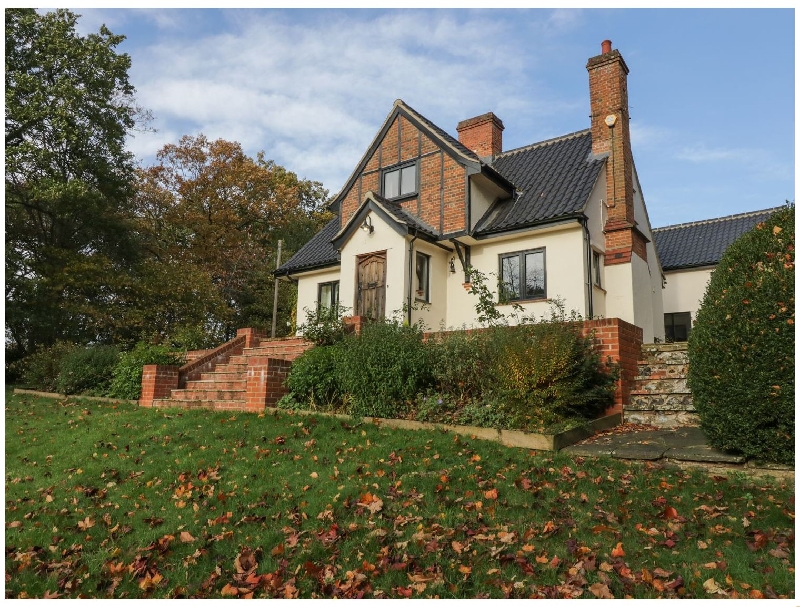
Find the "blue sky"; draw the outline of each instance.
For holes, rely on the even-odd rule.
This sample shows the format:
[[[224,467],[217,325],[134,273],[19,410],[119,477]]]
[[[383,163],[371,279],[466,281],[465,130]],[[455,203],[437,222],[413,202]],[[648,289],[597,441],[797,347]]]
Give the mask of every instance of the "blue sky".
[[[462,10],[78,9],[81,32],[96,31],[102,23],[128,39],[119,48],[132,56],[131,76],[140,104],[154,112],[156,133],[138,133],[129,146],[145,165],[153,164],[157,149],[188,134],[239,141],[251,156],[259,151],[305,178],[321,181],[331,194],[338,192],[391,109],[398,97],[454,136],[458,121],[493,110],[504,122],[504,149],[511,149],[589,127],[587,59],[600,53],[600,42],[608,37],[631,69],[628,81],[634,158],[653,227],[777,206],[794,198],[795,106],[794,9],[661,9]]]

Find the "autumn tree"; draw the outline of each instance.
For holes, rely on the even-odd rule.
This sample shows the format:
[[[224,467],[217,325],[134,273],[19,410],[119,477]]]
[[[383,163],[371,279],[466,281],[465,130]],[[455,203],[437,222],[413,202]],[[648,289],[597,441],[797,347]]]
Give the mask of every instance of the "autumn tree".
[[[6,9],[5,100],[6,342],[22,354],[62,339],[79,342],[112,340],[126,314],[118,290],[131,287],[127,271],[136,260],[138,251],[125,211],[133,192],[134,162],[125,146],[125,137],[147,117],[136,103],[128,75],[130,57],[115,50],[125,37],[113,34],[103,25],[98,33],[84,37],[75,32],[78,15],[62,9],[40,14],[32,9]]]
[[[284,240],[284,260],[314,235],[324,217],[323,207],[327,193],[319,183],[300,179],[292,172],[266,159],[262,151],[254,159],[244,153],[239,143],[222,140],[210,141],[202,135],[183,137],[178,143],[165,146],[157,155],[157,164],[139,172],[134,208],[138,230],[144,240],[150,279],[156,288],[162,274],[172,277],[175,282],[164,300],[152,302],[153,316],[147,324],[165,336],[183,327],[201,325],[204,331],[220,340],[232,337],[237,328],[248,326],[269,327],[272,319],[273,276],[278,239]],[[286,334],[293,303],[291,287],[281,291],[277,324],[279,332]],[[175,315],[177,297],[196,308]]]

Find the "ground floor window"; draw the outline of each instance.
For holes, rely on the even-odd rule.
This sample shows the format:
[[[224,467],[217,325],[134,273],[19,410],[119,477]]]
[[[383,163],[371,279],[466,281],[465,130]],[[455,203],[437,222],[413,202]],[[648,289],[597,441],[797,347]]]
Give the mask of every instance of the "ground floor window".
[[[429,302],[429,290],[430,256],[420,252],[416,252],[416,299],[425,302]]]
[[[593,284],[598,287],[602,288],[601,279],[602,254],[598,252],[593,250],[592,253],[592,270]]]
[[[337,309],[339,301],[339,281],[331,281],[333,282],[320,283],[318,286],[318,311],[321,313],[327,310],[329,311]]]
[[[664,313],[665,325],[665,338],[667,342],[682,342],[687,341],[691,330],[691,316],[690,312],[681,312],[677,313]]]
[[[500,255],[500,302],[509,301],[543,299],[546,295],[545,248],[530,250]]]

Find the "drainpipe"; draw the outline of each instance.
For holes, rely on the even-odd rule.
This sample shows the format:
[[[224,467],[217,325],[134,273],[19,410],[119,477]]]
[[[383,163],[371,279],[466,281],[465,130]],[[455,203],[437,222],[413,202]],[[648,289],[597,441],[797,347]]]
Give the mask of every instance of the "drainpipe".
[[[581,218],[581,222],[584,232],[584,241],[586,245],[587,265],[587,277],[586,285],[588,297],[588,320],[593,319],[593,292],[592,269],[592,263],[593,259],[590,234],[588,227],[588,219],[585,215]]]
[[[409,244],[408,280],[407,314],[407,320],[410,327],[411,325],[412,302],[413,286],[413,267],[414,269],[413,245],[418,236],[418,231],[415,227],[414,231],[414,235]]]

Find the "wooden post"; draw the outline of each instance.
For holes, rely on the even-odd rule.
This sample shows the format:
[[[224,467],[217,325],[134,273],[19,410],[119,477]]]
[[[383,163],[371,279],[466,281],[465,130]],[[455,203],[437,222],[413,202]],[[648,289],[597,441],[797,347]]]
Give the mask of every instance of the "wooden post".
[[[276,322],[278,298],[278,290],[279,280],[276,275],[274,283],[274,295],[271,330],[271,338],[275,339],[276,333]],[[278,244],[276,270],[280,267],[282,240],[278,240]]]

